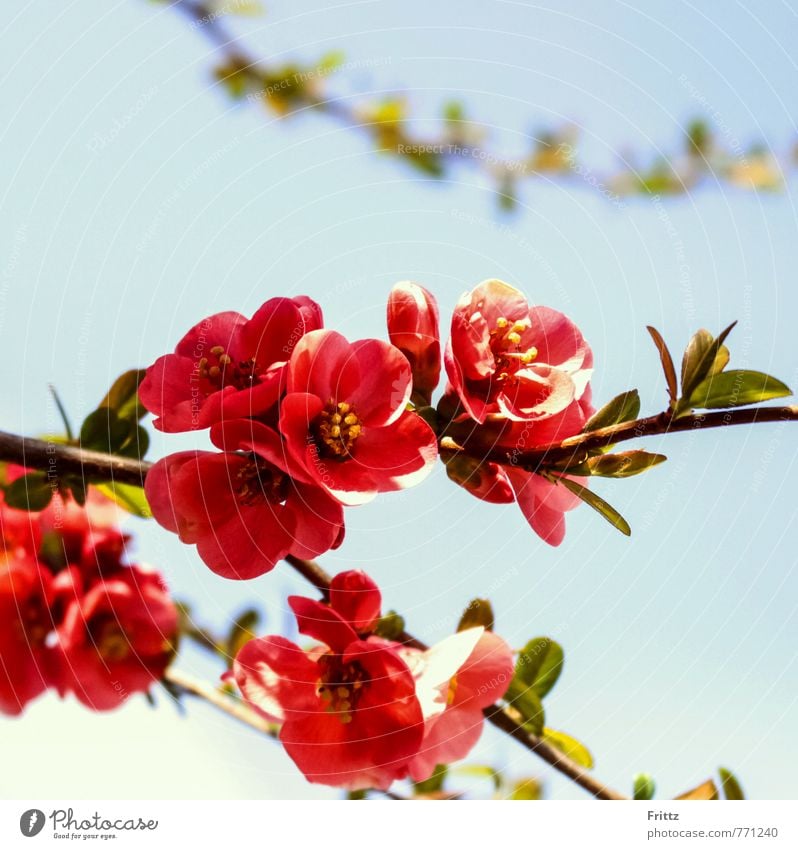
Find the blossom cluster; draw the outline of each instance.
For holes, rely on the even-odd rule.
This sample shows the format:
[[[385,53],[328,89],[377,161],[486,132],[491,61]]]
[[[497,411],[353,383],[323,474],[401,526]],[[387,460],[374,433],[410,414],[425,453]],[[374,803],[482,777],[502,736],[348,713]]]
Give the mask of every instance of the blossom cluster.
[[[589,386],[593,354],[576,326],[564,315],[547,307],[529,306],[521,292],[498,280],[485,281],[463,297],[455,308],[444,358],[448,382],[435,412],[431,404],[442,370],[438,307],[432,294],[414,283],[397,283],[388,298],[388,342],[372,338],[351,342],[338,332],[324,327],[321,307],[306,296],[271,298],[250,318],[228,311],[207,318],[187,332],[173,351],[151,365],[139,390],[140,402],[155,416],[155,427],[167,433],[208,429],[215,451],[191,450],[172,454],[157,462],[146,478],[146,495],[156,520],[193,546],[212,571],[229,578],[248,579],[269,571],[283,557],[311,558],[339,546],[344,538],[344,508],[361,505],[381,493],[412,487],[430,473],[439,453],[438,439],[453,428],[467,449],[442,454],[450,478],[480,499],[497,503],[517,502],[533,529],[548,543],[558,545],[564,536],[564,513],[580,503],[568,489],[512,463],[512,454],[577,434],[592,411]],[[486,461],[487,453],[499,449],[509,457],[507,465]]]
[[[349,789],[387,789],[393,781],[406,778],[420,781],[430,777],[436,766],[464,758],[478,741],[484,724],[483,709],[504,695],[513,676],[513,657],[509,646],[497,635],[480,627],[466,629],[423,651],[376,635],[382,597],[376,584],[362,571],[346,571],[333,578],[327,603],[296,596],[288,599],[300,633],[318,642],[307,650],[279,635],[252,639],[239,652],[229,677],[237,683],[246,700],[267,718],[281,724],[280,739],[286,751],[309,781]]]
[[[219,451],[184,451],[161,459],[147,475],[146,494],[156,520],[197,548],[200,557],[215,572],[228,578],[249,579],[270,570],[284,556],[312,557],[339,546],[344,536],[343,507],[364,504],[378,493],[402,489],[425,478],[437,458],[437,438],[427,423],[407,407],[412,393],[411,364],[397,347],[375,338],[350,342],[336,331],[323,328],[321,308],[307,297],[269,299],[250,319],[231,311],[212,316],[191,329],[172,352],[151,365],[140,388],[141,403],[156,416],[155,427],[170,432],[210,428],[210,440]]]
[[[119,707],[132,693],[145,691],[162,676],[174,653],[179,617],[158,573],[146,566],[125,564],[124,555],[128,538],[116,525],[116,505],[97,493],[91,493],[85,507],[56,493],[47,508],[39,512],[13,509],[0,500],[0,712],[14,715],[50,687],[63,696],[71,694],[92,710],[104,711]],[[25,472],[11,465],[4,470],[9,482]]]

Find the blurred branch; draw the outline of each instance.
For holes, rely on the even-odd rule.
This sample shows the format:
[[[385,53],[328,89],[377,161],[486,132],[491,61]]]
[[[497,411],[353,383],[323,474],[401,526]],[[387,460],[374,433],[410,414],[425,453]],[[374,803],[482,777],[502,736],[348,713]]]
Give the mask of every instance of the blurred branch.
[[[456,164],[484,173],[494,187],[501,208],[514,208],[520,182],[533,178],[566,180],[592,189],[618,205],[624,196],[641,195],[657,199],[662,195],[682,194],[709,179],[747,190],[773,190],[782,186],[785,173],[796,168],[796,150],[788,151],[780,160],[763,144],[743,152],[735,138],[725,143],[706,121],[696,119],[685,128],[681,149],[666,158],[625,154],[614,171],[605,173],[595,171],[580,159],[577,134],[572,126],[543,132],[531,140],[531,149],[526,155],[509,157],[485,147],[486,129],[467,115],[459,100],[443,104],[440,130],[434,135],[420,136],[413,132],[413,121],[404,96],[337,98],[326,81],[341,62],[340,54],[328,55],[308,67],[293,62],[269,65],[247,51],[223,24],[225,12],[235,11],[234,5],[218,6],[199,0],[173,0],[170,6],[188,18],[190,26],[217,47],[222,60],[213,73],[234,99],[260,103],[281,118],[310,109],[322,112],[348,128],[368,133],[379,151],[393,155],[430,177],[443,177]],[[683,75],[679,80],[688,96],[702,104],[704,95]]]

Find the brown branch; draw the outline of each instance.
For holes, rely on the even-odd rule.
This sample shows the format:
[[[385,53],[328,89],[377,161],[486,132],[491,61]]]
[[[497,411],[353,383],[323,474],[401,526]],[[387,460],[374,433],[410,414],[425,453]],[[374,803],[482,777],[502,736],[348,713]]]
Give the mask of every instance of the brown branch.
[[[406,128],[408,120],[404,118],[392,123],[364,117],[357,105],[320,95],[309,88],[292,88],[291,98],[277,112],[281,115],[310,108],[320,110],[349,129],[369,131],[381,150],[392,152],[428,174],[437,177],[445,175],[445,164],[458,163],[486,172],[494,181],[501,205],[508,210],[515,206],[515,185],[521,180],[549,176],[578,185],[584,167],[577,157],[576,140],[569,128],[534,139],[531,154],[510,158],[488,150],[479,141],[480,128],[475,122],[464,117],[449,122],[455,131],[428,138],[411,135]],[[668,169],[654,168],[650,173],[638,171],[631,156],[625,169],[601,175],[597,183],[610,187],[614,201],[631,194],[651,196],[650,178],[656,181],[658,194],[683,194],[707,177],[756,190],[763,188],[754,179],[750,162],[742,166],[710,134],[702,121],[701,132],[708,137],[699,145],[691,134],[695,131],[686,127],[686,148],[673,158],[673,162],[685,160],[686,165],[669,164]],[[257,58],[245,51],[220,20],[222,16],[203,0],[174,0],[170,5],[188,19],[193,27],[218,48],[231,74],[242,75],[253,86],[254,92],[263,92],[269,84],[266,80],[267,70]],[[785,155],[779,167],[774,167],[769,158],[763,155],[756,161],[780,183],[782,173],[793,169],[792,157]],[[385,138],[381,137],[383,128],[389,130]],[[773,188],[767,180],[764,188]]]
[[[736,409],[686,415],[676,419],[663,412],[656,415],[573,436],[562,441],[541,446],[529,451],[521,451],[506,448],[470,449],[468,435],[463,438],[463,446],[478,459],[535,470],[543,464],[559,462],[577,461],[590,449],[605,447],[637,438],[755,423],[798,421],[798,406],[783,406]]]
[[[675,420],[665,413],[575,436],[556,444],[541,447],[531,452],[512,452],[494,449],[481,455],[481,459],[536,468],[540,463],[567,460],[590,448],[596,448],[639,437],[732,425],[798,420],[798,406],[732,410],[685,416]],[[143,461],[117,457],[58,443],[0,432],[0,461],[8,461],[46,471],[50,480],[56,483],[62,475],[76,475],[89,480],[95,479],[142,485],[151,464]],[[578,764],[541,738],[526,732],[512,714],[512,710],[497,704],[484,710],[487,720],[541,758],[575,783],[599,799],[625,799],[623,795],[601,783]],[[175,670],[168,670],[167,677],[172,683],[204,699],[250,726],[273,735],[273,727],[243,703],[235,702],[214,688],[196,681]],[[287,555],[285,561],[324,596],[328,596],[331,578],[317,563]],[[399,640],[421,650],[427,649],[423,642],[404,631]]]
[[[245,703],[226,695],[218,689],[171,666],[164,675],[165,679],[181,691],[202,699],[228,715],[261,733],[277,738],[277,728],[264,717]]]

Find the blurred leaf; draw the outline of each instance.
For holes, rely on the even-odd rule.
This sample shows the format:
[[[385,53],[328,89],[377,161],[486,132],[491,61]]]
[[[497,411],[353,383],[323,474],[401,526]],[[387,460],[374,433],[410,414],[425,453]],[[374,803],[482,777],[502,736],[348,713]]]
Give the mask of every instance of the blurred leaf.
[[[461,123],[465,118],[465,109],[462,101],[452,100],[444,103],[443,111],[444,121],[451,123]]]
[[[51,501],[53,490],[48,480],[45,472],[35,471],[17,478],[5,487],[5,502],[7,506],[17,509],[37,512],[46,508]]]
[[[627,536],[631,536],[631,527],[619,512],[600,497],[585,487],[566,477],[559,477],[553,476],[552,479],[563,485],[597,512],[622,533]]]
[[[583,433],[600,429],[636,419],[640,410],[640,400],[638,390],[634,389],[618,395],[590,417],[582,430]]]
[[[413,782],[414,791],[414,795],[424,795],[433,793],[437,793],[443,790],[448,771],[447,764],[437,764],[431,776],[425,780],[418,782]]]
[[[327,53],[322,56],[318,64],[318,68],[324,72],[330,72],[339,68],[344,64],[346,56],[342,50],[335,50]]]
[[[456,768],[452,770],[452,774],[460,775],[468,777],[483,778],[488,779],[493,783],[494,790],[498,791],[502,785],[502,775],[496,770],[488,765],[474,764],[467,764]]]
[[[521,716],[521,723],[525,731],[536,736],[541,736],[545,723],[545,711],[540,698],[533,688],[527,687],[521,682],[514,679],[509,688],[505,698]]]
[[[658,351],[662,365],[671,404],[675,405],[678,395],[678,389],[676,373],[671,355],[665,342],[658,330],[651,326],[647,326],[647,330],[651,336]]]
[[[507,212],[511,212],[515,210],[518,204],[517,189],[517,181],[509,173],[503,176],[497,189],[500,210]]]
[[[561,674],[564,662],[564,653],[560,645],[549,637],[536,637],[529,641],[519,654],[515,669],[515,678],[523,683],[524,687],[532,687],[541,699],[547,695],[555,685]]]
[[[773,377],[757,371],[741,370],[731,370],[709,376],[697,386],[685,404],[691,408],[708,409],[721,409],[754,404],[791,395],[791,390],[785,384]]]
[[[461,631],[478,626],[482,626],[487,630],[493,630],[494,624],[494,615],[490,601],[486,599],[475,598],[468,605],[462,615],[458,624],[457,631]]]
[[[149,446],[149,435],[134,416],[123,418],[111,407],[101,406],[87,416],[81,427],[80,436],[81,447],[91,450],[139,459],[145,455]]]
[[[602,454],[588,458],[582,463],[567,468],[568,473],[580,476],[596,476],[614,478],[625,478],[640,474],[661,463],[667,459],[666,455],[655,454],[640,450],[633,450],[609,454]]]
[[[697,155],[704,156],[709,153],[712,141],[712,134],[706,122],[700,119],[695,119],[688,125],[687,132],[688,141],[687,148],[687,153],[691,155]]]
[[[236,657],[238,653],[244,645],[256,636],[255,631],[260,623],[261,617],[258,611],[251,607],[245,611],[236,618],[231,627],[226,640],[226,651],[230,665]]]
[[[691,354],[686,354],[688,359],[687,374],[682,386],[682,399],[677,408],[677,412],[681,412],[698,385],[708,377],[722,370],[728,361],[728,357],[721,351],[724,342],[737,322],[735,321],[721,332],[719,336],[707,345],[706,336],[699,331],[690,342],[696,342],[696,350]]]
[[[717,788],[713,780],[711,778],[697,787],[687,792],[676,797],[676,800],[716,800],[719,798]]]
[[[120,506],[123,510],[137,517],[147,519],[152,518],[152,514],[142,487],[114,482],[96,485],[97,489]]]
[[[745,795],[738,781],[732,772],[726,768],[720,767],[719,774],[721,779],[723,794],[727,800],[745,800]]]
[[[656,787],[653,777],[649,774],[641,773],[634,776],[633,783],[633,798],[636,800],[649,800],[653,799],[655,793]]]
[[[367,791],[362,789],[358,790],[348,791],[346,796],[347,800],[352,801],[367,800]]]
[[[525,778],[515,782],[513,789],[509,796],[509,800],[530,801],[541,800],[543,788],[539,780],[532,778]]]
[[[146,374],[146,369],[129,370],[118,377],[98,406],[110,408],[121,418],[133,418],[139,421],[147,412],[139,402],[138,395],[138,388]]]
[[[388,640],[398,640],[402,634],[405,627],[405,621],[402,616],[394,611],[390,610],[379,619],[375,626],[375,634]]]
[[[594,765],[593,757],[591,753],[585,745],[575,738],[563,732],[548,728],[544,728],[543,735],[543,739],[548,742],[572,760],[587,769],[592,769]]]

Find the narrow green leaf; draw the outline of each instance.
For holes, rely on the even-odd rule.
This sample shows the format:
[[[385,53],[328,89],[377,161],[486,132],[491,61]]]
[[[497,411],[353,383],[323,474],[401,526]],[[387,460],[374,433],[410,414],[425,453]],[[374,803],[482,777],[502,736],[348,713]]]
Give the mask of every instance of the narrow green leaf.
[[[735,321],[721,332],[719,336],[707,347],[696,353],[695,361],[688,379],[682,384],[682,402],[690,398],[698,385],[708,377],[714,374],[719,373],[728,361],[728,357],[720,354],[724,342],[737,322]],[[719,355],[721,356],[720,369],[718,359]],[[680,402],[679,407],[684,405]],[[705,344],[705,339],[701,344]]]
[[[663,338],[657,329],[651,326],[647,326],[647,330],[651,336],[658,351],[666,381],[669,397],[672,405],[675,404],[678,396],[678,389],[676,373],[672,358],[668,348]]]
[[[460,619],[457,629],[458,632],[474,627],[482,626],[487,630],[493,630],[494,624],[494,615],[490,601],[486,599],[474,598],[469,604],[464,611]]]
[[[42,510],[48,506],[52,497],[53,489],[47,479],[47,473],[37,471],[21,476],[5,487],[5,502],[8,507],[35,512]]]
[[[143,488],[128,484],[115,483],[100,484],[96,485],[97,489],[120,506],[123,510],[137,517],[147,519],[152,518],[152,513],[146,498]]]
[[[586,746],[575,738],[563,732],[548,728],[544,728],[543,739],[548,742],[572,760],[587,769],[592,769],[594,765],[594,760],[592,754]]]
[[[715,374],[707,378],[696,387],[686,404],[691,408],[708,409],[719,409],[750,405],[791,395],[790,388],[776,378],[760,372],[745,370],[731,370]]]
[[[633,798],[636,800],[651,800],[654,796],[656,790],[656,786],[653,777],[649,774],[641,773],[634,776],[633,783]]]
[[[138,398],[138,388],[145,375],[147,370],[140,369],[126,371],[116,379],[106,395],[98,406],[112,408],[120,418],[133,418],[139,421],[147,412],[140,404]]]
[[[581,476],[596,476],[614,478],[625,478],[640,474],[661,463],[667,459],[666,455],[655,454],[640,450],[630,451],[599,455],[590,457],[582,463],[565,469],[570,474]]]
[[[549,693],[556,683],[561,674],[564,662],[564,653],[560,645],[549,637],[536,637],[529,641],[519,654],[515,669],[515,679],[522,684],[523,688],[531,687],[541,699]]]
[[[226,651],[230,664],[234,660],[238,653],[244,645],[256,636],[255,632],[260,622],[261,617],[258,611],[252,608],[246,610],[237,617],[232,624],[226,640]]]
[[[723,794],[727,800],[745,800],[745,795],[737,779],[731,771],[725,768],[721,767],[719,773],[722,784]]]
[[[55,384],[48,384],[48,387],[64,426],[66,436],[68,441],[71,442],[74,438],[71,424],[64,405],[54,385]]]
[[[600,429],[633,420],[639,415],[641,405],[638,390],[634,389],[618,395],[599,410],[588,420],[583,429],[583,433]]]
[[[563,485],[597,512],[624,535],[631,536],[631,529],[628,523],[619,512],[600,497],[585,487],[566,477],[551,476],[553,480]]]

